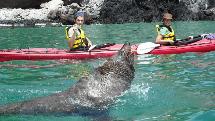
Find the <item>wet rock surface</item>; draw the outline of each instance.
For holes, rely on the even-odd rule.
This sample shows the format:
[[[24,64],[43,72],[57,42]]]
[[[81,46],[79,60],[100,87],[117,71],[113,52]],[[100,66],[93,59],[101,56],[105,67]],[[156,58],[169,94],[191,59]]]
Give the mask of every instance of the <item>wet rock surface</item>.
[[[25,26],[29,23],[46,23],[53,22],[67,24],[73,24],[74,14],[78,11],[84,11],[86,14],[86,24],[95,23],[114,23],[137,22],[144,22],[161,21],[163,13],[168,11],[168,12],[173,14],[174,21],[175,20],[215,20],[215,0],[153,0],[93,0],[36,0],[1,0],[0,3],[0,20],[0,24],[10,23],[15,24],[24,22]]]
[[[41,4],[47,2],[52,1],[50,0],[0,0],[0,8],[20,8],[25,9],[34,8],[39,9]],[[72,3],[76,3],[81,4],[82,1],[83,3],[83,0],[63,0],[65,5],[67,5]]]
[[[135,22],[139,22],[143,21],[145,22],[158,21],[162,19],[162,14],[167,11],[173,14],[174,18],[174,20],[215,20],[214,4],[214,0],[175,0],[162,0],[164,1],[158,0],[151,0],[147,1],[139,0],[105,0],[103,5],[100,11],[100,21],[103,23],[114,23]]]

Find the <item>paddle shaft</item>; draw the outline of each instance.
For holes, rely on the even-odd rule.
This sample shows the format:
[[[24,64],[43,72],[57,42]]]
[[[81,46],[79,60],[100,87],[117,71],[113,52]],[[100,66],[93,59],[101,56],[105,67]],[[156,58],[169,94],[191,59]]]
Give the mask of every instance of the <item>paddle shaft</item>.
[[[186,39],[177,40],[173,43],[176,45],[184,45],[188,44],[199,41],[199,40],[203,39],[205,34],[201,34],[203,35],[200,35],[192,37],[184,38]]]
[[[199,36],[189,37],[188,37],[184,39],[176,40],[179,41],[186,41],[197,38],[201,37],[201,35],[197,35]]]

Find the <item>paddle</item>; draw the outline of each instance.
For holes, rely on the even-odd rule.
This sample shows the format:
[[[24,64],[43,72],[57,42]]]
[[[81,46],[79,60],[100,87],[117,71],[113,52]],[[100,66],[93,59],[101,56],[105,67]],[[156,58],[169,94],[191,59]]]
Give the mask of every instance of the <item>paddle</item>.
[[[87,50],[89,51],[93,50],[97,45],[93,45]]]
[[[104,44],[97,45],[93,45],[87,50],[90,51],[94,49],[104,48],[110,46],[115,45],[115,43],[106,43]]]
[[[144,43],[140,43],[137,48],[137,54],[144,54],[148,53],[157,47],[161,46],[159,45],[161,44],[156,44],[152,42],[148,42]],[[193,36],[189,36],[188,38],[178,40],[173,44],[177,46],[178,45],[184,45],[199,41],[200,40],[206,37],[208,34],[200,34],[202,35],[195,36],[191,37]]]
[[[185,45],[196,42],[206,37],[208,34],[202,34],[200,35],[194,36],[190,36],[184,39],[176,40],[174,43],[174,45],[178,46],[181,45]]]
[[[148,53],[157,47],[161,45],[160,44],[156,44],[152,42],[146,42],[144,43],[140,43],[137,48],[137,54],[144,54]]]

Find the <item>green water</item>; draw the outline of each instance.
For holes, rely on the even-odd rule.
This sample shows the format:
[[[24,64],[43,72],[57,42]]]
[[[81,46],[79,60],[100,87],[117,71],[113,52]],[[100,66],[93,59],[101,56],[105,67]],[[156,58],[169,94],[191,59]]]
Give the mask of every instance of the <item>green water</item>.
[[[208,53],[189,53],[178,55],[165,56],[145,55],[136,57],[135,63],[135,77],[130,89],[125,92],[109,109],[109,115],[113,120],[134,121],[215,121],[215,52]],[[0,105],[1,105],[48,95],[62,91],[66,89],[76,82],[80,76],[86,74],[94,67],[96,67],[102,63],[102,60],[80,62],[76,61],[13,61],[0,63]],[[64,38],[64,27],[45,27],[43,28],[30,28],[0,29],[0,49],[13,48],[44,47],[67,48],[67,44]],[[91,25],[85,26],[85,30],[91,40],[96,44],[111,42],[119,43],[130,42],[131,44],[149,41],[154,41],[156,33],[154,27],[157,23],[134,23],[130,24],[123,24]],[[211,21],[200,21],[198,22],[174,22],[173,26],[177,34],[177,38],[183,38],[189,35],[197,35],[201,33],[215,33],[215,22]],[[88,121],[93,119],[77,115],[68,116],[40,115],[11,115],[7,116],[0,116],[0,121],[74,121]]]

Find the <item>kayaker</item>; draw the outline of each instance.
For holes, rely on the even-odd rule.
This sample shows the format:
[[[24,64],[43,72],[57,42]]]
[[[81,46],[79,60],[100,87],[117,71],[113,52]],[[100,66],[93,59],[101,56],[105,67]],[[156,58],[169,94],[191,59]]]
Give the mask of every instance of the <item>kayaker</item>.
[[[71,51],[72,50],[88,50],[88,49],[92,44],[92,43],[86,36],[82,28],[82,27],[84,23],[84,12],[80,11],[76,13],[74,21],[76,23],[72,26],[68,27],[65,28],[66,36],[67,41],[68,39],[68,45]]]
[[[174,45],[174,41],[176,40],[175,34],[173,28],[171,27],[172,15],[173,14],[168,13],[164,13],[163,18],[163,24],[161,25],[156,25],[157,32],[158,34],[156,38],[156,42],[157,44],[166,45]]]

